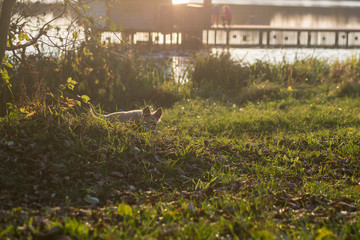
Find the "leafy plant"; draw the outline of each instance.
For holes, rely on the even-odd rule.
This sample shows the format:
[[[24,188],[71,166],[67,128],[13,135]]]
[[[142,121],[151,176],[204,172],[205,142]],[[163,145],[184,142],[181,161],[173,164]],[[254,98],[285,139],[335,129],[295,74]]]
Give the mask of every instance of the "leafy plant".
[[[230,54],[223,53],[219,55],[196,56],[193,62],[193,69],[191,73],[191,80],[194,87],[200,88],[209,86],[212,89],[222,88],[223,89],[239,89],[247,85],[248,82],[249,72],[247,67],[242,65],[242,63],[235,61],[231,59]]]

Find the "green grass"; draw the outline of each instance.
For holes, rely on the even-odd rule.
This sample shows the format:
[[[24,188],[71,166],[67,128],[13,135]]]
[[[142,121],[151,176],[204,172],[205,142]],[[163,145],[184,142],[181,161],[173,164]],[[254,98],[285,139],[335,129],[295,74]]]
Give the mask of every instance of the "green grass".
[[[118,123],[113,124],[96,120],[85,114],[80,114],[84,110],[55,106],[33,105],[16,111],[0,120],[0,165],[1,185],[0,238],[52,238],[58,236],[68,236],[75,239],[99,238],[104,239],[333,239],[360,239],[360,160],[360,98],[353,94],[344,96],[342,90],[330,84],[314,86],[301,84],[286,88],[272,85],[276,93],[244,104],[215,100],[220,98],[193,98],[177,102],[173,107],[166,108],[157,132],[151,132]],[[262,89],[261,85],[253,85],[243,89],[242,93],[247,94],[255,88]],[[84,200],[88,194],[94,202]]]
[[[360,226],[360,104],[358,79],[359,59],[354,57],[344,62],[329,63],[313,58],[298,60],[291,64],[284,61],[274,64],[259,61],[251,65],[231,60],[229,55],[197,57],[189,71],[189,82],[182,85],[174,84],[170,76],[164,75],[164,66],[135,57],[114,61],[112,52],[92,51],[94,53],[75,52],[73,58],[79,62],[73,66],[71,59],[57,71],[52,68],[58,66],[53,59],[43,59],[48,67],[45,75],[35,76],[50,80],[52,76],[60,77],[58,71],[75,74],[71,77],[79,82],[75,90],[64,89],[61,95],[69,96],[87,91],[107,108],[114,109],[121,99],[128,99],[129,103],[120,102],[128,107],[149,101],[164,107],[164,116],[155,133],[127,124],[106,122],[92,118],[83,108],[74,106],[73,101],[53,94],[50,101],[45,95],[33,102],[16,106],[8,103],[6,115],[0,119],[0,239],[25,238],[51,239],[64,236],[76,239],[317,239],[358,239]],[[102,84],[111,94],[96,95],[98,79],[103,75],[108,76]],[[44,84],[53,92],[62,80]],[[103,70],[97,61],[109,61]],[[14,80],[14,93],[21,95]],[[13,79],[28,73],[19,71]],[[111,93],[115,88],[126,95]],[[92,69],[84,68],[84,62],[89,63]],[[106,83],[113,83],[122,90],[117,89]]]

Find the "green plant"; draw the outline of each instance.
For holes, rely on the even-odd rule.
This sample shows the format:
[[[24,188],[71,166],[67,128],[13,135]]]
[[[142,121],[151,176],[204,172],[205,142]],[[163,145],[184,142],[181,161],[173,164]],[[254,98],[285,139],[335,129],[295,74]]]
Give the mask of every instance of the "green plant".
[[[198,88],[209,87],[212,89],[222,88],[220,89],[231,89],[236,90],[240,89],[248,84],[249,71],[247,67],[240,62],[232,60],[230,54],[223,53],[219,55],[196,56],[193,62],[193,70],[191,71],[190,78],[192,82],[194,87]]]
[[[280,238],[293,239],[334,237],[338,239],[359,238],[359,172],[360,140],[358,95],[340,97],[332,94],[333,85],[295,85],[290,88],[279,88],[279,95],[241,104],[217,100],[194,98],[178,101],[173,106],[164,109],[164,116],[156,132],[143,131],[127,124],[102,121],[85,114],[78,114],[63,101],[53,105],[33,104],[23,109],[13,106],[17,113],[16,118],[6,117],[0,119],[0,172],[2,205],[0,223],[0,237],[5,238],[39,238],[72,237],[82,239],[143,239],[147,238],[200,239],[265,239]],[[267,84],[278,84],[267,82],[263,88],[272,88]]]

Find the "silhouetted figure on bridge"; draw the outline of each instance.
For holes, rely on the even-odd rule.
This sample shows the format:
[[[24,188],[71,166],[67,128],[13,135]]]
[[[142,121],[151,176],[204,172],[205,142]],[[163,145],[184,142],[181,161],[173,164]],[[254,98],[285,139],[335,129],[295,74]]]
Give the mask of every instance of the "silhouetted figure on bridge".
[[[222,8],[222,13],[221,18],[222,16],[222,22],[225,28],[226,24],[229,26],[230,26],[232,21],[232,12],[229,6],[228,5],[224,5]]]
[[[220,6],[217,4],[215,4],[212,10],[212,15],[211,22],[212,20],[212,25],[218,25],[219,23],[219,18],[221,11]]]

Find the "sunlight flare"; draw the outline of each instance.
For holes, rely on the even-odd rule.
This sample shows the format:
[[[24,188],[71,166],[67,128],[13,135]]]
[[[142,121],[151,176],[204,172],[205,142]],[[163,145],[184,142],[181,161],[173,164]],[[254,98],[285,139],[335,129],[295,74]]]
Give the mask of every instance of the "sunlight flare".
[[[184,4],[188,3],[188,0],[172,0],[172,3],[175,4]]]

